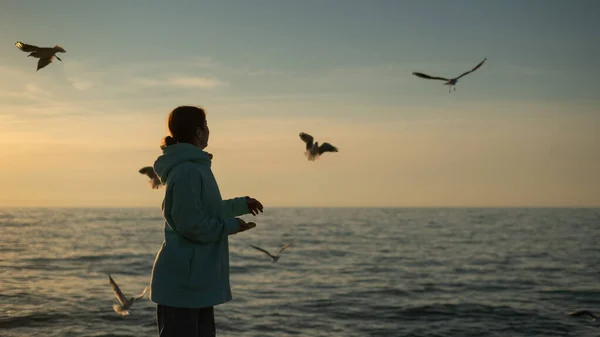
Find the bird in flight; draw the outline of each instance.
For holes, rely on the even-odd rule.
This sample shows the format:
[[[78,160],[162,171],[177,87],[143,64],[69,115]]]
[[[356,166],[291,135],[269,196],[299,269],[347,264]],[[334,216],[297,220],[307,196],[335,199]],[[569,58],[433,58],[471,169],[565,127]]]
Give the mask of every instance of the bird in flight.
[[[144,174],[150,178],[149,185],[154,189],[158,189],[160,188],[162,184],[159,177],[151,166],[142,167],[139,171],[140,174]]]
[[[441,80],[442,80],[447,82],[443,84],[445,85],[449,85],[449,92],[451,92],[451,88],[455,89],[456,91],[455,85],[457,84],[458,80],[464,76],[473,72],[483,65],[487,58],[484,58],[484,60],[480,62],[477,66],[470,70],[465,72],[459,76],[454,78],[448,79],[449,78],[431,76],[420,72],[413,72],[412,74],[418,77],[426,79]]]
[[[313,137],[307,133],[301,132],[299,135],[302,140],[306,143],[306,149],[305,154],[310,161],[314,161],[320,157],[323,153],[328,152],[338,152],[338,148],[326,142],[319,146],[318,142],[313,142]]]
[[[281,247],[277,253],[273,255],[273,254],[262,248],[258,247],[254,245],[250,245],[251,247],[264,253],[268,255],[272,259],[272,263],[276,263],[279,259],[280,258],[280,254],[287,248],[293,244],[295,242],[291,242]]]
[[[597,315],[589,311],[585,310],[581,310],[579,311],[575,311],[567,314],[570,316],[575,317],[587,316],[591,318],[595,321],[600,319],[600,315]]]
[[[119,300],[119,304],[114,303],[113,306],[114,311],[122,316],[126,316],[129,315],[129,309],[132,305],[134,301],[138,300],[144,297],[149,287],[145,287],[143,291],[139,295],[135,297],[127,298],[125,296],[119,287],[116,283],[112,278],[110,274],[108,274],[110,283],[115,296]]]
[[[15,44],[18,48],[24,52],[29,52],[28,58],[29,57],[39,58],[36,71],[45,67],[52,62],[54,58],[58,59],[59,61],[63,61],[55,54],[58,52],[64,53],[66,52],[63,48],[58,45],[51,47],[39,47],[32,45],[27,44],[17,41]]]

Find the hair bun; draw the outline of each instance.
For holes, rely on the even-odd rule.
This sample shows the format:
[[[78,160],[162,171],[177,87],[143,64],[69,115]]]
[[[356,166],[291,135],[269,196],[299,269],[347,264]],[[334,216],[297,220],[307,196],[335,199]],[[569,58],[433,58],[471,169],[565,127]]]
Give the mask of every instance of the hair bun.
[[[169,136],[164,137],[162,143],[161,148],[164,148],[171,145],[177,144],[178,142],[175,138],[169,135]]]

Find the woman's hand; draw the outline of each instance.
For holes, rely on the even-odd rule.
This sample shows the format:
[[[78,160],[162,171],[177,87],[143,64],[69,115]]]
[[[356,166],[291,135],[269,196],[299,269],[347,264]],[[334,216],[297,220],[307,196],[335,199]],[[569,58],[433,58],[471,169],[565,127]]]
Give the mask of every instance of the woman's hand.
[[[247,223],[243,220],[239,218],[236,218],[237,221],[239,226],[238,233],[241,232],[248,230],[252,228],[256,227],[256,223],[252,222],[249,222]]]
[[[253,198],[248,197],[246,200],[247,205],[248,209],[252,214],[254,216],[256,216],[259,212],[262,213],[263,211],[263,205],[257,200]]]

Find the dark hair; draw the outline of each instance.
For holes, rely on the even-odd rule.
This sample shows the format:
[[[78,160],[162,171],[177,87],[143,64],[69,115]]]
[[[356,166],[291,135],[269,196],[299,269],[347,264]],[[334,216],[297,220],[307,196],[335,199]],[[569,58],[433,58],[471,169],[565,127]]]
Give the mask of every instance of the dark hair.
[[[206,114],[203,108],[192,106],[179,106],[171,111],[168,118],[168,127],[170,135],[163,138],[161,148],[162,149],[168,146],[180,143],[189,143],[193,144],[196,133],[197,127],[204,129],[204,124],[206,120]]]

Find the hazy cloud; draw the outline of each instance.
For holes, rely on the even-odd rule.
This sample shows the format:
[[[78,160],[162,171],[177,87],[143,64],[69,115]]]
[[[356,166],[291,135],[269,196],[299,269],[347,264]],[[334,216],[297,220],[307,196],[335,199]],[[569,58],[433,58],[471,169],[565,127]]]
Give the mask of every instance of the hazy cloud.
[[[194,76],[175,76],[160,80],[148,78],[137,78],[132,82],[138,85],[145,86],[171,86],[183,88],[191,88],[210,89],[223,86],[227,86],[229,84],[220,80],[213,78]]]

